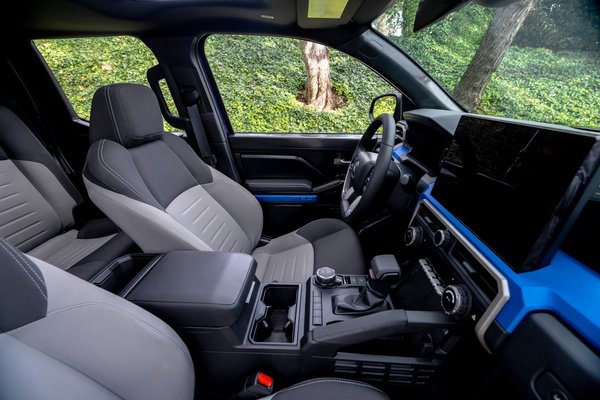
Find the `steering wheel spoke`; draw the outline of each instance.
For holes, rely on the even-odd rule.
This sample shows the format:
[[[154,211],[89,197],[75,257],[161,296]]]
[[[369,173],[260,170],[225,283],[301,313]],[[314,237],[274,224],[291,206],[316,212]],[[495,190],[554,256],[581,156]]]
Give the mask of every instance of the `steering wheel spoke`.
[[[375,203],[383,186],[388,169],[392,160],[392,152],[395,136],[396,125],[392,116],[388,114],[382,114],[373,120],[358,143],[347,172],[340,201],[343,219],[350,223],[357,223],[366,217]],[[373,152],[371,142],[379,127],[384,127],[379,152]]]

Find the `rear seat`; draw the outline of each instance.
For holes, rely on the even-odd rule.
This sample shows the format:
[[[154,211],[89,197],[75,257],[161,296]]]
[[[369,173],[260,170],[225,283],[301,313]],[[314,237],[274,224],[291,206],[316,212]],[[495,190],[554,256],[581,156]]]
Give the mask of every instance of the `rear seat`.
[[[79,229],[74,229],[75,223],[73,213],[74,207],[82,202],[83,198],[58,164],[38,139],[18,117],[7,108],[0,106],[0,236],[20,250],[70,272],[83,279],[89,280],[112,260],[136,249],[135,244],[108,219],[94,220],[85,224]]]

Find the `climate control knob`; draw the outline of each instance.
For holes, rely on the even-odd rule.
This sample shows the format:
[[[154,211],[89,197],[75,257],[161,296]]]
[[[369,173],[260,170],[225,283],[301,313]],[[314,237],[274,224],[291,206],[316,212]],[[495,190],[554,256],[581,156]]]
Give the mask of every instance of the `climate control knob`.
[[[467,287],[463,285],[449,285],[444,290],[441,297],[441,305],[445,313],[458,319],[466,317],[470,311],[471,305],[471,296]]]
[[[407,247],[415,248],[419,246],[423,241],[423,228],[419,226],[412,226],[414,227],[409,227],[405,234],[404,240]]]
[[[434,234],[433,241],[435,246],[440,247],[446,247],[450,244],[451,240],[451,235],[449,231],[444,229],[439,229],[441,230],[437,230]]]

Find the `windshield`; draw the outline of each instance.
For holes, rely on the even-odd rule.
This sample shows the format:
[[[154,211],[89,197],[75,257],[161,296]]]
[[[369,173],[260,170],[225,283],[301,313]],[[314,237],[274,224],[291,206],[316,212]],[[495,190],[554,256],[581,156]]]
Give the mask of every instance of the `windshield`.
[[[373,27],[396,44],[412,58],[468,111],[477,113],[571,126],[596,128],[600,126],[600,7],[596,0],[522,0],[503,8],[489,9],[471,3],[436,24],[417,33],[413,33],[412,29],[419,0],[400,0],[374,22]]]

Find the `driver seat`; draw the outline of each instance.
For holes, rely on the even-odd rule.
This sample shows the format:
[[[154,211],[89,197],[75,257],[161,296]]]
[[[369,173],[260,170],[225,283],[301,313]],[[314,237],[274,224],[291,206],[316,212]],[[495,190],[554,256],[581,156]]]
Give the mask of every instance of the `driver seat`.
[[[204,163],[184,140],[163,130],[163,124],[158,102],[151,89],[143,85],[127,84],[113,84],[101,88],[95,93],[92,104],[90,134],[91,143],[83,174],[90,199],[147,253],[162,253],[174,250],[195,250],[251,253],[257,261],[257,278],[263,282],[301,283],[307,280],[319,267],[330,266],[340,273],[351,274],[363,274],[366,270],[359,240],[350,226],[337,219],[322,219],[314,221],[295,231],[274,239],[264,246],[256,248],[262,235],[263,217],[260,205],[250,192],[223,174]]]

